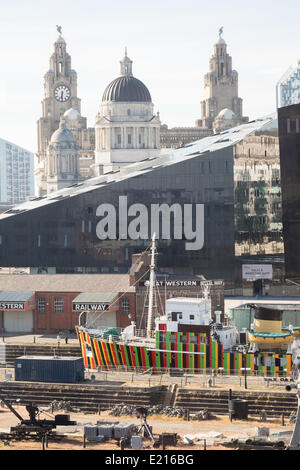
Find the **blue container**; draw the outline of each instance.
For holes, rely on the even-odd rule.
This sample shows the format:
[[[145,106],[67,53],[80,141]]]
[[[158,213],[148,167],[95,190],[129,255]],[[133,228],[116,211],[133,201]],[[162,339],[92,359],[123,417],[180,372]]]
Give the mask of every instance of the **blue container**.
[[[44,382],[63,383],[77,383],[84,380],[84,366],[82,358],[74,357],[41,356],[21,356],[15,360],[15,380],[18,381]]]

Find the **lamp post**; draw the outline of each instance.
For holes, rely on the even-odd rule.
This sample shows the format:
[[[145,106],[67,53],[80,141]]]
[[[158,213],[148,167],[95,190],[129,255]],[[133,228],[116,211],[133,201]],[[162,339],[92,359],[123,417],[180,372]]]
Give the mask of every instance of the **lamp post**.
[[[4,343],[4,311],[1,311],[1,315],[2,331],[2,340]]]

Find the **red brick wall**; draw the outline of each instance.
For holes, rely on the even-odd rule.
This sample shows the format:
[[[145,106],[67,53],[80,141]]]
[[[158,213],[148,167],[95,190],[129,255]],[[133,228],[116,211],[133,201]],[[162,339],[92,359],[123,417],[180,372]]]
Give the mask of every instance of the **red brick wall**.
[[[67,292],[36,292],[35,296],[36,304],[34,328],[36,332],[55,333],[61,330],[74,330],[78,322],[79,314],[72,311],[72,301],[80,292],[65,293]],[[55,313],[54,304],[54,297],[61,297],[64,301],[64,306],[63,313]],[[45,313],[39,313],[38,302],[38,297],[45,297]]]
[[[121,328],[125,328],[125,327],[130,325],[132,321],[135,321],[136,313],[136,306],[135,293],[129,292],[131,293],[120,293],[119,296],[119,306],[117,316],[117,327]],[[124,299],[128,299],[129,303],[129,310],[131,317],[130,319],[127,315],[123,313],[123,307],[122,309]]]
[[[79,292],[74,292],[70,293],[62,292],[36,292],[35,296],[36,306],[34,324],[34,331],[37,333],[56,333],[61,330],[74,330],[76,325],[78,325],[79,317],[80,312],[73,312],[72,307],[72,302],[75,297],[81,293]],[[117,323],[117,327],[124,328],[129,325],[130,325],[131,321],[135,321],[135,293],[119,293],[118,298]],[[54,308],[54,297],[62,297],[64,300],[64,313],[55,313]],[[122,302],[126,298],[129,302],[129,311],[131,315],[131,319],[123,313]],[[38,297],[45,297],[45,313],[39,313],[38,302]]]

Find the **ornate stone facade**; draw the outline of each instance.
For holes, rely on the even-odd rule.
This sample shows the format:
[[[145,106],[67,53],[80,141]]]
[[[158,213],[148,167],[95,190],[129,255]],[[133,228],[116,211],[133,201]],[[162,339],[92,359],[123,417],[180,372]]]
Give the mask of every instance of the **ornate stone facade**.
[[[221,32],[218,40],[214,47],[214,53],[210,60],[209,66],[210,70],[204,77],[204,99],[201,103],[201,108],[202,118],[195,123],[199,126],[213,131],[214,127],[214,121],[222,110],[229,110],[234,113],[233,126],[242,123],[248,122],[248,118],[243,116],[243,111],[242,107],[243,103],[242,99],[238,95],[238,75],[237,71],[232,69],[232,58],[227,52],[227,45],[225,41],[221,36]],[[222,129],[220,118],[216,124],[215,132],[220,132]],[[224,126],[228,125],[227,119]]]
[[[65,123],[61,120],[59,127],[59,129],[54,132],[47,150],[46,171],[47,193],[55,191],[71,185],[77,183],[79,178],[79,148],[76,142],[76,139],[72,132],[67,128]]]
[[[162,149],[174,149],[182,147],[190,143],[211,135],[211,131],[207,129],[196,127],[177,127],[169,129],[167,125],[163,124],[160,130],[160,143]]]
[[[37,196],[41,196],[47,193],[47,177],[49,177],[47,170],[48,148],[53,134],[59,127],[61,118],[64,117],[66,125],[74,134],[80,151],[80,161],[83,161],[83,167],[82,176],[88,176],[89,171],[86,171],[85,166],[86,159],[90,161],[94,151],[94,129],[87,129],[86,118],[81,117],[81,101],[77,95],[77,72],[71,68],[71,58],[67,51],[66,43],[64,39],[61,35],[61,28],[58,28],[59,36],[54,44],[54,51],[50,58],[50,65],[49,70],[44,77],[44,98],[42,102],[42,116],[38,121],[37,125],[38,131],[38,150],[36,155],[37,159],[35,170],[35,192]]]
[[[125,56],[121,62],[121,76],[111,82],[104,92],[99,114],[97,116],[95,126],[95,175],[99,175],[132,163],[140,161],[148,157],[152,157],[159,154],[160,148],[160,123],[159,116],[154,114],[151,96],[146,86],[132,75],[132,62],[125,52]]]
[[[38,122],[38,148],[35,175],[36,195],[40,196],[46,193],[50,186],[47,181],[52,181],[53,174],[47,173],[50,167],[47,163],[49,156],[48,148],[53,134],[58,128],[61,120],[74,135],[79,155],[79,176],[74,174],[73,179],[96,176],[165,152],[169,149],[178,148],[210,135],[215,134],[248,121],[242,114],[242,99],[238,97],[238,74],[232,67],[231,57],[227,53],[227,46],[221,34],[216,44],[214,54],[210,61],[210,71],[205,77],[205,98],[202,102],[202,119],[196,122],[196,127],[178,127],[169,129],[167,125],[161,125],[159,114],[154,114],[154,107],[149,90],[142,82],[132,75],[132,62],[125,51],[125,57],[120,61],[121,69],[120,76],[111,82],[104,91],[99,113],[96,118],[95,128],[87,128],[87,118],[81,116],[81,101],[77,96],[77,74],[71,67],[71,58],[66,49],[66,43],[61,34],[61,28],[58,28],[59,36],[54,45],[54,52],[50,59],[50,68],[44,78],[45,97],[42,103],[42,116]]]

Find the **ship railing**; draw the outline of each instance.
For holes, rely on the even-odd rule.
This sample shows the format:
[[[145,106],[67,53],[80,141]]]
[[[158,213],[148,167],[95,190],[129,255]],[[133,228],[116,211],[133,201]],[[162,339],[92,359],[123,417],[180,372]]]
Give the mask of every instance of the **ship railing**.
[[[127,366],[103,366],[97,366],[97,371],[100,373],[111,373],[112,376],[115,372],[129,373],[143,377],[149,375],[174,377],[185,377],[190,383],[199,376],[205,376],[213,380],[222,381],[235,377],[239,381],[242,386],[245,375],[245,371],[240,369],[227,369],[221,368],[217,369],[209,368],[202,369],[180,368],[149,367]],[[255,370],[247,370],[246,373],[247,377],[256,378],[263,382],[268,386],[273,382],[276,384],[284,385],[286,381],[291,380],[291,372],[286,370],[278,371],[270,371],[267,373],[263,371]],[[116,373],[116,379],[119,377]]]
[[[122,340],[122,333],[124,332],[125,328],[113,327],[119,334],[120,335],[111,335],[107,333],[106,333],[104,329],[103,332],[99,332],[99,334],[94,334],[94,337],[103,338],[107,339],[111,337],[112,337],[114,341],[118,340],[118,341]],[[135,332],[135,336],[133,337],[140,338],[147,338],[147,330],[145,329],[136,329]],[[155,338],[155,331],[152,331],[150,337],[151,338]]]

